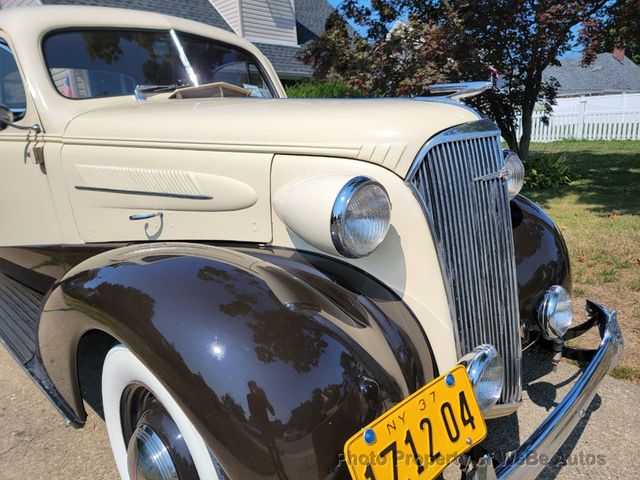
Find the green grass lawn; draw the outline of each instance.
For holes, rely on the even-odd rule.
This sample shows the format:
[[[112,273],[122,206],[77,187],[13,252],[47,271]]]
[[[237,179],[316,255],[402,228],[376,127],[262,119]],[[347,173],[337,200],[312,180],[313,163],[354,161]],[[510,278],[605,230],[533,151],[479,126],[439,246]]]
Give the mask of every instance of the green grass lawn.
[[[579,177],[570,184],[546,190],[524,190],[524,195],[541,204],[555,221],[565,236],[570,252],[574,285],[575,321],[581,321],[585,298],[592,299],[618,311],[625,342],[625,351],[621,364],[612,374],[621,378],[640,380],[640,141],[587,142],[563,141],[546,144],[534,144],[531,150],[536,154],[565,152],[571,165]],[[593,344],[594,338],[587,338],[579,342]]]

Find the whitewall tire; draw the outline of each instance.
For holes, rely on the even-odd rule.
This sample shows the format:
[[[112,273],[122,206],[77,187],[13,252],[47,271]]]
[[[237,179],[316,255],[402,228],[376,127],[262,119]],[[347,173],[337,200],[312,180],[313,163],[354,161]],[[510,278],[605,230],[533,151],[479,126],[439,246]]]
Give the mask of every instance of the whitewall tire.
[[[131,480],[128,468],[127,447],[123,435],[123,422],[121,410],[121,405],[124,392],[133,385],[141,385],[156,398],[170,416],[182,435],[192,459],[198,475],[201,479],[214,480],[222,480],[218,473],[208,449],[201,436],[168,391],[148,368],[124,346],[119,345],[112,348],[108,353],[105,359],[102,377],[102,390],[104,415],[110,443],[119,473],[123,480]]]

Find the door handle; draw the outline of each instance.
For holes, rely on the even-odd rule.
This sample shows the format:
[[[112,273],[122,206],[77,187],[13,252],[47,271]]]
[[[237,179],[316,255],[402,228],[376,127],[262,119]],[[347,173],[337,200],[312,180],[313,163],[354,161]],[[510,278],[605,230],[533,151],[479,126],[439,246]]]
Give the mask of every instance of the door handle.
[[[157,212],[153,213],[143,213],[133,214],[129,216],[129,220],[133,221],[144,220],[156,217],[158,217],[162,218],[163,216],[163,212]]]

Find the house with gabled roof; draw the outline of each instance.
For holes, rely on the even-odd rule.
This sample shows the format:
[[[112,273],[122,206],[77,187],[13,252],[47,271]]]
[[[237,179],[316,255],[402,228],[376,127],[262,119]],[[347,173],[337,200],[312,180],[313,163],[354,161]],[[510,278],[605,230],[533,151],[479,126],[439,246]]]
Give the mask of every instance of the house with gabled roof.
[[[583,66],[581,57],[564,58],[560,60],[560,65],[547,67],[543,73],[543,79],[547,81],[553,78],[559,82],[557,98],[603,95],[640,93],[640,67],[625,55],[624,49],[616,49],[613,53],[599,53],[593,63]]]
[[[312,68],[303,62],[302,55],[311,42],[323,33],[327,19],[334,12],[334,8],[325,0],[120,0],[0,0],[0,8],[9,8],[19,6],[53,4],[90,5],[144,10],[186,18],[231,31],[253,42],[269,59],[285,84],[310,78],[313,72]]]

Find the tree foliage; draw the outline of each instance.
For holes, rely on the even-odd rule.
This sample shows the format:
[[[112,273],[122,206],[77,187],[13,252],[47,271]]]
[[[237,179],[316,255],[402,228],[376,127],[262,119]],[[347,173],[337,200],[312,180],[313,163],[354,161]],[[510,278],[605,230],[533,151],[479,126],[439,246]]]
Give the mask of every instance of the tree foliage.
[[[611,15],[602,23],[602,34],[601,39],[595,48],[600,52],[610,52],[617,48],[625,48],[625,52],[628,57],[637,64],[640,65],[640,0],[620,0],[611,7]]]
[[[436,83],[488,79],[493,73],[503,77],[506,84],[505,90],[489,92],[472,100],[475,106],[498,122],[508,145],[524,159],[528,156],[533,112],[538,103],[549,113],[554,104],[558,83],[553,79],[544,81],[542,73],[547,66],[557,64],[558,58],[577,45],[583,46],[585,62],[591,61],[596,51],[606,23],[618,25],[618,3],[602,0],[447,0],[372,0],[367,3],[356,0],[345,0],[340,6],[340,14],[336,13],[328,20],[326,31],[308,50],[305,60],[314,66],[317,80],[331,79],[345,82],[349,87],[372,95],[393,96],[428,95],[428,85]],[[347,23],[347,19],[362,27],[367,33],[365,37],[354,35]],[[624,1],[628,6],[638,18],[637,0]],[[522,135],[518,135],[518,119],[522,117]]]
[[[360,98],[365,96],[363,93],[350,87],[343,82],[336,80],[330,80],[321,82],[302,82],[286,87],[286,93],[289,98],[343,98],[347,97],[354,98]]]

